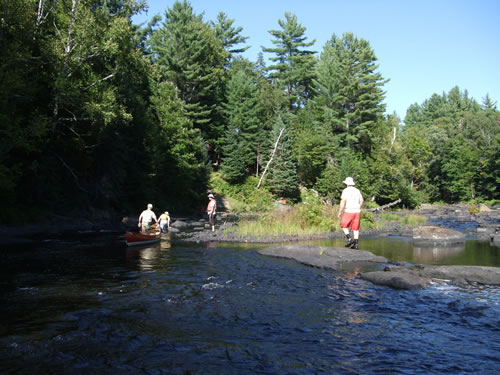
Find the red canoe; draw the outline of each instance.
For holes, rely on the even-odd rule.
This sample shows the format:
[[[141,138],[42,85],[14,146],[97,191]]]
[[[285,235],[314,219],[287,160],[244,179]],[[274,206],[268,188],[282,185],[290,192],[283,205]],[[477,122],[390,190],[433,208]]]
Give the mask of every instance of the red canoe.
[[[143,232],[138,233],[126,232],[125,235],[125,239],[128,246],[136,246],[150,244],[159,242],[161,239],[161,235],[159,231],[156,231],[152,233],[141,233]]]

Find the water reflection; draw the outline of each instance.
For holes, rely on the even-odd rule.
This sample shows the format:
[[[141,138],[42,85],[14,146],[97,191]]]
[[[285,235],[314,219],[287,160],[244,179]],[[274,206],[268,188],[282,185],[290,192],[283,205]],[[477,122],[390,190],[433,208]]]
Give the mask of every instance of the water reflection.
[[[140,248],[128,249],[126,254],[127,262],[130,265],[137,266],[140,270],[145,271],[152,271],[160,258],[164,258],[168,252],[171,246],[169,242],[163,241],[159,244],[154,244],[153,246]]]
[[[421,263],[434,263],[435,261],[444,260],[456,256],[465,251],[465,243],[452,246],[441,247],[437,247],[413,246],[413,258]]]
[[[468,240],[464,243],[448,246],[438,247],[434,246],[430,247],[418,246],[414,245],[412,238],[399,236],[379,237],[361,237],[359,244],[360,250],[365,250],[371,252],[376,255],[382,256],[394,262],[405,262],[416,264],[467,265],[500,267],[500,247],[491,245],[489,241],[479,240]],[[329,240],[308,241],[303,243],[319,246],[344,248],[344,241],[340,239],[333,239]]]

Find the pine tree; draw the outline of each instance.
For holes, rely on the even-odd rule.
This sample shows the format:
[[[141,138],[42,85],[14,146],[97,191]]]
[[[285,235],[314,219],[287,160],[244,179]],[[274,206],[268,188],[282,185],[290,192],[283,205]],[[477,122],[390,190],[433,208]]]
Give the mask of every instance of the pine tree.
[[[236,47],[236,45],[240,44],[245,43],[248,37],[240,35],[243,29],[242,27],[233,27],[234,19],[228,19],[226,14],[223,12],[219,12],[217,16],[217,22],[211,24],[215,29],[216,36],[220,39],[224,48],[228,54],[228,60],[230,61],[234,58],[235,54],[239,54],[244,52],[250,48],[250,46]]]
[[[154,32],[151,45],[155,62],[166,80],[173,82],[178,91],[178,95],[185,104],[185,111],[197,128],[201,129],[203,138],[207,141],[211,142],[219,137],[214,118],[217,114],[217,96],[224,79],[224,66],[227,54],[224,50],[222,43],[216,35],[215,31],[207,24],[203,22],[202,15],[196,15],[188,2],[184,0],[183,2],[176,1],[165,13],[165,19],[162,23],[162,27]]]
[[[228,124],[224,140],[223,150],[224,154],[222,166],[222,172],[229,181],[240,182],[248,174],[252,166],[255,170],[257,154],[257,136],[259,128],[259,117],[260,107],[258,101],[258,89],[255,82],[251,75],[244,70],[240,70],[236,72],[228,83],[227,90],[227,103],[225,106],[225,111]]]
[[[332,130],[340,139],[342,145],[351,147],[355,151],[369,152],[372,142],[372,128],[385,111],[385,106],[382,102],[384,98],[384,93],[381,88],[387,81],[377,72],[376,57],[369,44],[366,40],[356,38],[352,33],[345,33],[341,39],[334,35],[326,44],[320,58],[318,69],[318,77],[315,83],[318,88],[315,104],[324,120],[332,125]]]
[[[271,42],[277,47],[271,48],[263,48],[263,52],[272,53],[275,55],[269,59],[276,64],[263,68],[270,72],[268,77],[272,80],[276,80],[277,84],[284,90],[288,99],[289,108],[294,111],[301,107],[303,107],[312,96],[315,69],[316,60],[314,56],[315,52],[306,48],[314,45],[315,41],[310,42],[306,42],[307,38],[304,34],[307,29],[298,23],[297,17],[289,12],[285,12],[285,20],[277,20],[282,30],[270,30],[269,32],[275,39]]]

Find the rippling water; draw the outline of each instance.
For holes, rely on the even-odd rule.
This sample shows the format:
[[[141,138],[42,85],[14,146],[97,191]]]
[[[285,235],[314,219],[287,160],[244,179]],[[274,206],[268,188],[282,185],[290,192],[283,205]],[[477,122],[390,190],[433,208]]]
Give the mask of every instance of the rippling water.
[[[447,285],[435,285],[421,291],[403,291],[374,286],[354,275],[304,266],[293,261],[260,256],[253,245],[182,245],[169,247],[164,243],[149,248],[129,249],[122,247],[79,248],[71,244],[57,243],[44,248],[3,251],[0,280],[0,350],[0,369],[3,374],[329,374],[453,374],[462,373],[495,374],[500,373],[500,289],[483,287],[461,289]]]

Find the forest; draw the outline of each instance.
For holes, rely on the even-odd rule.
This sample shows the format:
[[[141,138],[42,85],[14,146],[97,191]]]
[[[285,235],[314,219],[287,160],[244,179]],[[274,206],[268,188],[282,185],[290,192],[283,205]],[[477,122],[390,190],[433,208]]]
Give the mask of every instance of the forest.
[[[494,100],[486,94],[479,103],[459,87],[445,88],[423,102],[409,106],[404,119],[386,113],[384,85],[390,80],[379,73],[376,55],[369,42],[350,33],[333,34],[320,51],[313,50],[314,36],[309,36],[298,15],[285,11],[255,62],[243,57],[248,39],[242,26],[221,10],[215,20],[206,20],[186,1],[177,1],[147,24],[135,25],[131,19],[147,5],[140,0],[7,0],[0,3],[0,175],[1,223],[18,223],[37,219],[48,213],[83,215],[93,208],[123,213],[140,212],[148,201],[177,213],[193,213],[204,207],[214,174],[235,189],[248,188],[298,203],[303,189],[313,189],[326,201],[338,203],[345,176],[353,176],[366,200],[381,205],[401,199],[400,205],[409,208],[431,202],[498,202],[500,198],[500,116]]]

